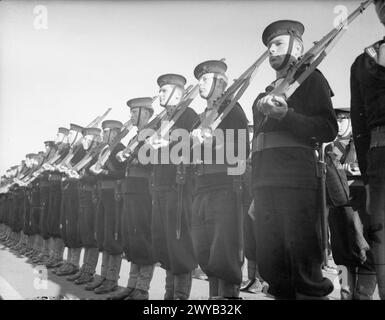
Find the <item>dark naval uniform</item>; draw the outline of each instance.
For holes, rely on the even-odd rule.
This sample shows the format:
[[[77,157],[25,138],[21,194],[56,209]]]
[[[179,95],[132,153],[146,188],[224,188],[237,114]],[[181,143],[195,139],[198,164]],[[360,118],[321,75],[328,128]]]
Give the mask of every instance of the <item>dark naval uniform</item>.
[[[24,223],[25,209],[24,205],[25,199],[25,188],[23,187],[17,187],[12,191],[13,195],[13,209],[14,213],[13,218],[13,231],[17,233],[21,232],[23,228]]]
[[[195,257],[191,235],[191,222],[192,192],[191,185],[193,174],[190,166],[186,168],[185,179],[185,183],[182,190],[178,186],[176,181],[177,173],[177,166],[173,164],[160,164],[154,165],[153,178],[153,198],[152,231],[152,241],[155,260],[161,262],[161,267],[175,275],[190,273],[197,265]],[[182,128],[186,130],[191,131],[193,125],[198,120],[198,116],[191,108],[187,108],[183,115],[177,121],[174,128]],[[180,237],[178,240],[176,235],[177,225],[178,201],[182,201],[181,224]],[[161,153],[163,148],[160,148]]]
[[[81,246],[80,237],[78,227],[79,208],[78,185],[78,181],[73,179],[67,178],[63,178],[61,187],[62,191],[61,214],[60,220],[61,224],[61,236],[64,241],[65,245],[70,248],[80,248]],[[84,157],[85,151],[82,146],[81,146],[75,154],[73,158],[70,162],[72,167],[73,166]]]
[[[151,226],[152,222],[152,199],[150,189],[150,182],[153,168],[151,164],[143,165],[139,162],[137,153],[131,155],[126,165],[126,171],[125,178],[122,185],[123,197],[123,204],[121,216],[121,232],[123,248],[127,261],[131,261],[130,273],[126,291],[122,294],[126,295],[125,299],[140,300],[146,300],[150,297],[148,293],[155,268],[155,263],[152,250]],[[153,100],[150,96],[128,100],[127,104],[130,109],[138,109],[137,126],[141,120],[141,115],[143,110],[147,110],[152,115],[154,111],[152,105]],[[140,143],[137,149],[139,150],[144,143]]]
[[[10,196],[10,214],[9,225],[13,234],[13,237],[15,237],[15,226],[17,218],[17,212],[18,210],[16,200],[16,193],[17,187],[13,187],[9,190]]]
[[[28,256],[30,254],[34,253],[34,238],[32,228],[32,211],[34,206],[39,206],[40,201],[39,197],[33,196],[33,190],[39,190],[34,187],[34,181],[32,183],[25,187],[24,212],[23,231],[24,235],[28,238],[26,250],[23,253]],[[30,167],[24,176],[26,176],[34,170]],[[27,157],[31,156],[29,154]]]
[[[126,177],[122,185],[123,195],[123,203],[121,221],[121,230],[123,247],[127,261],[131,261],[131,266],[130,277],[127,287],[148,292],[154,269],[154,260],[152,250],[151,225],[152,213],[152,200],[150,192],[150,179],[152,171],[152,165],[128,164],[126,170]],[[132,277],[135,272],[136,277]]]
[[[41,207],[40,216],[40,233],[44,241],[49,239],[48,220],[49,214],[48,216],[49,210],[49,200],[50,184],[48,180],[48,173],[44,173],[39,176],[40,194]]]
[[[61,237],[60,223],[62,195],[61,182],[64,177],[64,175],[58,171],[50,171],[48,177],[49,186],[48,227],[48,233],[53,242],[52,249],[51,258],[46,264],[46,268],[53,268],[58,267],[63,258],[64,248],[64,243]],[[60,163],[67,155],[69,151],[69,144],[59,146],[59,152],[60,158],[55,162]],[[67,130],[63,132],[68,134]]]
[[[150,191],[150,180],[152,169],[152,165],[128,164],[126,171],[126,177],[122,186],[124,203],[122,213],[122,220],[121,229],[124,252],[127,260],[140,265],[150,265],[154,263],[152,252],[151,239],[151,223],[152,201]]]
[[[79,192],[80,210],[79,223],[80,237],[83,247],[90,248],[96,248],[95,228],[96,200],[97,200],[96,191],[96,177],[90,175],[86,173],[80,180],[78,192]],[[93,161],[89,164],[92,165]]]
[[[96,234],[96,243],[100,252],[103,252],[102,258],[101,277],[88,284],[84,289],[93,291],[98,294],[108,293],[117,289],[117,282],[119,278],[123,249],[121,243],[121,236],[119,231],[120,215],[122,203],[121,188],[121,181],[124,177],[124,173],[125,165],[116,159],[116,154],[125,148],[122,143],[118,143],[113,149],[107,161],[102,169],[103,173],[96,176],[97,180],[98,200],[96,215],[96,224],[95,228]],[[102,124],[103,130],[114,130],[119,129],[123,126],[119,121],[111,120],[106,120]]]
[[[99,252],[96,246],[95,231],[96,201],[96,177],[89,174],[88,170],[91,165],[97,161],[95,157],[88,165],[80,171],[80,179],[77,180],[77,186],[76,190],[79,203],[79,215],[77,219],[77,234],[79,242],[84,249],[83,263],[81,268],[74,274],[70,275],[67,279],[69,281],[73,281],[77,284],[82,284],[90,282],[93,278],[98,260]],[[101,129],[93,127],[87,127],[82,130],[83,137],[92,137],[91,143],[81,159],[76,163],[79,164],[82,160],[89,155],[87,152],[97,146],[96,138],[100,136]],[[72,170],[76,170],[76,167],[71,169]],[[81,252],[80,248],[76,251]],[[68,176],[72,176],[70,172]]]
[[[40,194],[40,206],[39,229],[39,236],[38,238],[42,246],[42,250],[40,255],[33,260],[34,263],[45,263],[49,258],[49,232],[48,228],[49,206],[49,199],[50,183],[48,180],[48,172],[41,172],[37,178],[39,180]],[[41,166],[45,163],[51,158],[52,154],[55,150],[55,145],[53,141],[45,141],[44,143],[47,149],[47,150],[42,163]]]
[[[152,244],[155,261],[160,262],[162,268],[166,270],[166,277],[165,294],[164,299],[188,299],[191,290],[192,272],[196,267],[197,263],[193,247],[191,232],[192,188],[193,176],[192,167],[183,165],[165,164],[161,163],[162,154],[169,158],[171,147],[171,143],[169,147],[163,147],[159,149],[159,162],[153,166],[152,205]],[[182,115],[174,125],[172,130],[179,128],[190,132],[195,124],[199,122],[199,117],[193,109],[187,107]],[[157,81],[160,88],[167,84],[184,87],[186,80],[183,76],[171,74],[167,74],[159,77]]]
[[[48,213],[48,233],[50,237],[55,238],[60,238],[60,218],[61,196],[61,181],[63,177],[62,173],[57,172],[53,172],[48,174],[49,188],[49,199],[48,204],[49,202]]]
[[[155,164],[153,168],[153,191],[152,224],[152,243],[154,256],[155,260],[161,263],[161,267],[166,270],[166,290],[165,299],[187,299],[189,295],[191,287],[191,273],[197,265],[191,235],[192,179],[193,174],[191,166],[179,166],[180,173],[178,176],[181,179],[177,182],[177,169],[178,165],[171,164]],[[195,124],[199,121],[199,117],[193,109],[187,107],[183,114],[174,125],[173,130],[179,128],[184,129],[190,132]],[[161,88],[163,79],[164,78],[169,81],[168,75],[158,77],[158,83]],[[177,238],[177,226],[178,214],[180,218],[180,231],[179,238]],[[169,155],[169,149],[166,147],[158,150],[160,154],[164,153]],[[185,80],[180,86],[184,86]]]
[[[253,105],[254,133],[252,162],[253,178],[252,184],[255,204],[257,241],[257,259],[261,275],[270,285],[269,292],[276,296],[289,299],[309,297],[326,297],[334,289],[331,281],[323,277],[321,270],[322,260],[322,253],[320,237],[320,206],[319,179],[317,175],[317,159],[313,148],[314,142],[326,142],[333,141],[337,134],[337,123],[331,100],[331,90],[327,81],[320,71],[316,70],[308,77],[287,101],[289,110],[281,121],[269,118],[261,130],[259,125],[265,117],[257,108],[257,101],[268,93],[259,94]],[[273,35],[281,31],[280,22],[275,22],[265,29]],[[296,28],[297,23],[290,28]]]
[[[30,236],[32,235],[31,224],[31,202],[32,198],[31,191],[31,187],[27,186],[25,190],[26,194],[25,203],[25,213],[24,218],[23,233],[28,236]]]
[[[96,177],[90,174],[88,170],[97,160],[95,157],[86,168],[84,168],[85,173],[81,178],[79,182],[79,188],[78,188],[80,212],[79,219],[79,226],[80,238],[82,245],[85,249],[83,263],[79,276],[74,279],[76,284],[82,284],[90,281],[95,272],[99,255],[99,249],[97,248],[96,237],[96,214],[98,198],[97,197],[97,187],[96,185],[97,181]]]
[[[77,273],[79,269],[79,263],[82,244],[81,242],[78,224],[80,207],[79,206],[79,200],[78,189],[79,181],[68,177],[64,177],[61,182],[61,188],[62,192],[61,197],[60,222],[60,234],[65,246],[68,247],[67,261],[55,272],[58,276],[70,276]],[[70,167],[75,165],[85,156],[85,151],[82,145],[78,145],[70,162]],[[77,125],[71,124],[71,129],[80,132],[84,129]]]
[[[247,275],[248,279],[242,282],[240,291],[250,292],[254,293],[261,292],[267,292],[268,288],[268,284],[264,281],[260,275],[258,266],[257,257],[255,221],[256,215],[253,201],[252,182],[252,178],[251,157],[247,161],[246,171],[244,175],[244,179],[245,185],[243,189],[243,200],[244,222],[244,253],[247,260]]]
[[[255,203],[258,253],[258,261],[261,275],[270,285],[270,293],[294,298],[296,292],[311,296],[327,296],[333,288],[329,280],[322,277],[321,269],[322,257],[319,234],[319,212],[320,204],[319,197],[316,159],[311,140],[314,136],[317,142],[326,142],[332,140],[337,132],[337,125],[330,98],[330,89],[326,80],[319,71],[314,71],[287,102],[292,109],[281,122],[273,119],[268,120],[261,135],[265,136],[265,142],[268,137],[285,136],[291,140],[286,147],[284,142],[277,147],[268,145],[260,146],[253,154],[253,187]],[[256,103],[262,96],[256,99],[253,107],[254,123],[258,124],[263,115],[256,109]]]
[[[123,252],[121,244],[118,237],[119,231],[117,228],[119,224],[117,220],[119,218],[117,214],[120,210],[119,206],[122,206],[121,191],[121,181],[124,177],[125,168],[124,164],[120,163],[116,160],[116,154],[120,151],[124,149],[124,145],[120,142],[114,149],[109,158],[105,166],[108,171],[107,175],[101,175],[97,176],[100,194],[97,217],[97,243],[100,251],[106,251],[112,255],[119,255]]]
[[[31,240],[33,244],[33,250],[29,256],[32,262],[39,257],[40,252],[41,240],[40,236],[41,228],[41,208],[40,185],[40,181],[39,177],[32,181],[29,185],[30,191],[30,204],[29,219],[25,221],[29,226],[25,226],[29,235],[32,237]]]
[[[217,163],[215,158],[216,150],[216,141],[214,141],[212,150],[207,150],[213,154],[213,164],[197,164],[195,191],[193,206],[193,213],[192,226],[195,251],[197,256],[199,265],[209,278],[210,286],[210,296],[238,297],[239,293],[239,286],[242,280],[243,243],[240,239],[243,235],[243,203],[242,193],[243,183],[241,179],[242,175],[229,175],[228,170],[229,165],[226,160],[224,164]],[[234,129],[234,154],[238,154],[238,134],[237,129],[242,129],[246,132],[245,136],[246,140],[241,141],[245,152],[243,161],[244,169],[249,150],[247,119],[241,106],[237,103],[218,127],[226,135],[226,129]],[[225,155],[229,146],[225,143],[229,143],[225,137],[223,149]],[[220,114],[226,105],[222,105],[219,109]],[[202,146],[202,154],[205,152]]]
[[[31,235],[37,235],[40,231],[40,213],[41,207],[40,194],[39,179],[37,178],[30,184],[31,186],[31,208],[30,217]]]
[[[370,220],[369,237],[374,256],[375,265],[377,276],[379,294],[381,299],[385,299],[385,207],[384,203],[385,169],[385,95],[383,90],[385,82],[385,67],[377,62],[380,50],[380,46],[385,42],[381,40],[365,50],[366,52],[358,56],[351,68],[351,114],[353,130],[353,135],[357,152],[358,161],[364,184],[369,184],[370,204]]]

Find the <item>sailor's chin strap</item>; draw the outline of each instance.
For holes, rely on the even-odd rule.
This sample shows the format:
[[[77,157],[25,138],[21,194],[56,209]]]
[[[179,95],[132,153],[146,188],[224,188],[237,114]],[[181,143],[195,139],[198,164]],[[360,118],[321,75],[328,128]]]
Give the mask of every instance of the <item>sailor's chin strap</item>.
[[[70,142],[70,147],[72,147],[77,139],[77,138],[79,134],[79,133],[77,130],[74,138],[72,142]]]
[[[351,120],[350,118],[346,119],[348,120],[348,125],[345,131],[340,135],[339,136],[343,138],[346,138],[350,136],[351,134],[352,133],[348,131],[351,131]]]
[[[176,86],[175,84],[166,102],[163,106],[165,108],[167,107],[170,101],[176,90]]]
[[[290,60],[291,55],[294,44],[294,37],[292,33],[290,35],[289,45],[284,59],[280,66],[276,69],[276,71],[280,71],[284,69],[288,64]]]
[[[43,163],[47,161],[47,158],[48,160],[53,150],[52,146],[51,148],[50,146],[48,153],[47,151],[44,155],[41,163]]]
[[[207,100],[211,98],[217,85],[218,80],[218,76],[215,74],[213,78],[213,81],[211,86],[210,91],[206,98]]]
[[[136,123],[136,125],[139,129],[139,125],[142,112],[142,108],[139,108],[139,111]]]
[[[107,143],[110,144],[114,141],[111,140],[111,135],[112,129],[109,129]]]

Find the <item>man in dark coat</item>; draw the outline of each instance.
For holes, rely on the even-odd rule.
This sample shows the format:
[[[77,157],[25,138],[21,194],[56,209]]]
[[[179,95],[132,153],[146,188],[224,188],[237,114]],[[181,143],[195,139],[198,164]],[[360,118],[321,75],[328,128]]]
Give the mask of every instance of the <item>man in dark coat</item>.
[[[103,252],[102,258],[101,277],[95,278],[93,282],[87,284],[85,289],[89,291],[94,290],[95,293],[100,294],[108,293],[116,290],[118,286],[118,282],[122,258],[123,249],[121,243],[119,228],[119,217],[121,210],[122,203],[121,190],[121,184],[124,177],[124,164],[120,163],[116,158],[116,154],[120,151],[124,149],[124,145],[119,142],[114,146],[108,159],[104,165],[100,168],[96,167],[97,162],[90,168],[89,172],[95,175],[97,179],[98,201],[96,215],[96,243],[100,252]],[[111,144],[120,132],[123,124],[119,121],[113,120],[106,120],[102,122],[103,136],[103,141]]]
[[[239,298],[239,290],[242,279],[243,247],[243,225],[242,190],[243,184],[241,178],[245,171],[249,148],[249,138],[246,114],[237,102],[231,111],[214,132],[205,136],[200,128],[194,130],[191,135],[203,142],[200,162],[197,166],[195,192],[192,223],[194,246],[199,265],[208,276],[209,284],[209,295],[210,299],[219,298]],[[214,103],[224,92],[228,82],[226,74],[227,66],[223,61],[211,60],[200,63],[194,70],[194,75],[199,81],[200,96],[207,101],[204,118],[216,109],[220,115],[229,102],[228,100],[220,106]],[[243,163],[243,169],[233,175],[229,170],[230,166],[238,165],[227,160],[230,146],[234,155],[238,154],[238,160]],[[228,141],[228,136],[233,132],[233,140]],[[219,151],[224,155],[223,159],[217,156]],[[211,143],[211,148],[206,148],[207,143]],[[210,153],[211,157],[205,153]]]
[[[70,178],[67,174],[68,170],[68,166],[64,164],[61,169],[66,175],[66,177],[62,179],[61,184],[62,195],[61,200],[60,229],[61,237],[68,249],[66,262],[55,270],[57,276],[70,276],[77,273],[79,269],[79,265],[81,250],[81,244],[78,226],[79,212],[78,180]],[[73,150],[70,151],[73,155],[69,162],[69,166],[73,166],[84,157],[85,151],[81,144],[74,145],[72,142]],[[70,124],[70,136],[82,137],[83,127],[75,124]]]
[[[123,196],[123,205],[121,215],[121,223],[120,228],[123,248],[127,261],[131,262],[129,277],[127,287],[122,291],[108,298],[112,300],[149,300],[149,290],[155,267],[155,264],[152,252],[151,229],[152,209],[152,200],[150,190],[150,181],[152,170],[152,164],[143,165],[139,162],[137,154],[126,154],[123,150],[118,154],[118,158],[122,161],[126,161],[126,175],[122,186]],[[152,105],[153,99],[149,97],[138,98],[130,99],[127,104],[131,112],[131,120],[133,125],[137,126],[139,134],[149,121],[152,116],[154,111]]]
[[[189,298],[192,280],[192,272],[197,265],[191,236],[192,176],[192,168],[183,164],[175,165],[170,158],[170,147],[167,140],[165,145],[159,148],[159,162],[153,166],[153,193],[152,224],[152,244],[155,261],[160,262],[162,268],[166,269],[166,291],[164,299],[179,299],[184,300]],[[159,77],[157,81],[160,89],[159,96],[161,106],[166,108],[169,121],[184,92],[184,87],[186,80],[183,76],[175,74],[166,74]],[[187,107],[182,115],[174,125],[172,130],[181,129],[190,132],[195,124],[200,120],[194,109]],[[168,158],[168,163],[162,163],[163,158]]]
[[[79,238],[84,251],[83,263],[78,272],[72,275],[67,278],[68,281],[74,281],[77,285],[87,283],[93,280],[93,276],[95,272],[99,254],[99,251],[96,245],[95,232],[95,227],[96,205],[95,201],[96,189],[96,177],[89,174],[88,169],[96,161],[95,157],[84,169],[82,169],[80,174],[75,173],[74,178],[79,179],[77,191],[79,200],[79,213],[78,222]],[[88,155],[87,151],[99,145],[101,139],[100,135],[101,129],[94,127],[87,127],[82,130],[83,137],[82,144],[86,154],[78,163],[84,159]],[[69,173],[70,177],[73,173],[72,168]]]
[[[69,129],[63,127],[59,127],[55,142],[57,146],[57,155],[58,159],[56,161],[52,161],[52,165],[43,165],[49,173],[48,177],[49,185],[48,230],[51,242],[51,257],[45,264],[48,269],[60,267],[62,263],[64,250],[64,243],[60,236],[60,226],[61,204],[61,197],[62,193],[61,186],[61,181],[64,175],[63,173],[54,170],[54,165],[62,161],[69,152],[69,145],[68,141]]]
[[[258,262],[261,275],[270,285],[269,292],[279,298],[292,299],[324,298],[334,289],[331,281],[323,277],[321,269],[322,261],[322,253],[320,238],[320,195],[318,185],[316,155],[313,147],[315,142],[332,142],[337,134],[337,124],[331,101],[331,90],[324,76],[317,70],[310,75],[287,101],[279,96],[274,96],[268,93],[285,77],[290,64],[295,61],[302,55],[303,50],[302,35],[305,27],[298,21],[282,20],[270,24],[264,31],[262,37],[263,42],[268,48],[270,65],[276,72],[277,79],[268,87],[266,92],[259,95],[253,104],[254,124],[254,134],[252,163],[253,177],[252,183],[255,203]],[[268,117],[266,122],[262,121]]]

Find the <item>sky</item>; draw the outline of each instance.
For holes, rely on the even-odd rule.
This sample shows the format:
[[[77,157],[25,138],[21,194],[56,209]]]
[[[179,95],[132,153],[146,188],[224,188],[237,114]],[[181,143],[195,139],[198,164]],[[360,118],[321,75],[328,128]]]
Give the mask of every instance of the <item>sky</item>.
[[[129,110],[125,102],[131,98],[156,95],[158,91],[156,80],[163,73],[178,73],[184,75],[190,85],[197,82],[193,75],[194,66],[205,60],[226,58],[230,83],[244,72],[265,50],[261,38],[264,28],[270,23],[279,19],[292,19],[301,21],[305,26],[303,38],[306,49],[332,29],[337,18],[345,12],[349,13],[358,7],[361,1],[338,0],[270,1],[114,1],[20,1],[2,0],[0,4],[0,174],[13,165],[19,164],[27,153],[43,150],[43,141],[54,139],[58,127],[74,123],[85,126],[108,108],[113,107],[107,119],[115,119],[125,123],[129,117]],[[365,48],[384,36],[383,26],[379,24],[373,4],[352,23],[345,34],[319,67],[328,80],[335,94],[333,101],[334,107],[349,107],[350,100],[349,83],[349,69],[355,58]],[[252,120],[252,104],[255,98],[275,77],[266,60],[240,101],[248,119]],[[198,97],[191,106],[199,113],[205,108],[204,101]],[[162,109],[155,103],[155,113]]]

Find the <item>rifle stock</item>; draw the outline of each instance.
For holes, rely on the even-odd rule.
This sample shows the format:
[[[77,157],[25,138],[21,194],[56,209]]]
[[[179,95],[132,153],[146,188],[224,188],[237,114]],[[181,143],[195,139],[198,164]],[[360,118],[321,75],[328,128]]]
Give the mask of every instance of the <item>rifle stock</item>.
[[[266,50],[247,70],[243,72],[239,78],[234,81],[234,82],[215,103],[215,106],[207,116],[202,122],[199,128],[203,130],[206,129],[215,130],[232,109],[244,93],[248,87],[251,81],[254,77],[260,65],[265,61],[268,56],[268,51]],[[218,108],[227,100],[231,100],[229,104],[225,108],[219,116],[218,112]]]
[[[122,127],[121,131],[115,139],[110,143],[106,145],[100,150],[98,159],[94,165],[92,167],[96,169],[96,171],[99,171],[105,164],[108,160],[112,152],[117,145],[130,131],[133,127],[133,124],[131,120],[128,120]]]
[[[123,154],[127,154],[131,155],[135,154],[137,148],[140,142],[139,139],[139,130],[138,132],[129,142],[126,147],[122,152]],[[154,130],[158,127],[160,122],[165,118],[166,114],[166,110],[165,109],[160,113],[150,122],[141,130],[145,130],[152,129]]]
[[[163,109],[158,115],[145,126],[144,127],[141,131],[150,129],[155,130],[159,129],[159,124],[164,120],[167,115],[167,110]],[[139,130],[138,132],[130,141],[122,152],[124,154],[132,155],[136,153],[136,149],[140,143],[139,138],[139,132],[140,134]],[[185,97],[192,90],[193,86],[191,84],[186,90]],[[159,97],[157,96],[153,98],[153,102],[154,101]]]
[[[170,121],[167,122],[166,125],[160,127],[149,139],[163,139],[165,135],[169,132],[187,108],[196,97],[198,93],[199,89],[199,84],[197,84],[191,88],[191,86],[188,87],[192,89],[188,91],[187,91],[177,106],[173,114],[170,118]]]

